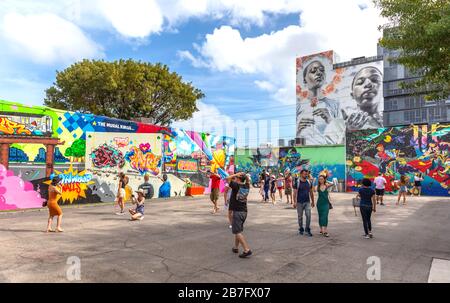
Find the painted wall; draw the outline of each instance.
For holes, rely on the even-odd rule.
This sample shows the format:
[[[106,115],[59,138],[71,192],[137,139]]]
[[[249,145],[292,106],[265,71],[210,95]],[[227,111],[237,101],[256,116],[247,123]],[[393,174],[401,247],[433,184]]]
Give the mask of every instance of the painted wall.
[[[345,145],[336,145],[334,146],[318,146],[294,147],[272,148],[270,154],[275,155],[279,159],[273,166],[262,165],[270,162],[261,160],[262,155],[258,149],[237,149],[236,156],[237,170],[251,173],[253,183],[257,183],[260,174],[265,170],[275,174],[289,170],[293,173],[298,173],[302,168],[309,169],[316,176],[325,171],[327,172],[330,178],[336,178],[339,180],[345,180]]]
[[[383,126],[383,119],[382,115],[384,106],[382,80],[383,60],[333,69],[336,55],[332,50],[320,53],[297,58],[296,65],[296,71],[297,79],[296,83],[297,111],[296,115],[297,125],[297,137],[304,138],[306,145],[317,145],[344,144],[346,128],[353,130],[378,128]]]
[[[235,169],[234,156],[236,147],[234,138],[203,133],[199,133],[180,129],[172,129],[172,133],[164,136],[164,152],[165,172],[173,174],[179,178],[184,180],[188,179],[195,184],[199,186],[205,187],[205,193],[209,193],[210,181],[206,174],[210,170],[216,173],[220,173],[224,176],[225,173],[233,173]]]
[[[161,182],[156,176],[168,171],[169,180],[172,184],[172,196],[185,194],[185,185],[184,178],[195,176],[193,181],[197,180],[201,185],[208,187],[209,182],[204,173],[209,169],[216,171],[234,171],[234,156],[235,142],[234,138],[220,137],[212,135],[172,129],[136,122],[116,119],[77,112],[68,112],[41,106],[27,106],[22,104],[0,100],[0,135],[34,136],[46,138],[58,138],[63,144],[57,146],[55,150],[53,175],[60,175],[63,180],[64,193],[61,202],[63,204],[114,201],[117,190],[117,171],[123,170],[130,175],[130,185],[134,186],[143,183],[143,174],[149,173],[157,191]],[[46,196],[49,178],[45,177],[46,165],[46,150],[43,144],[17,144],[10,145],[9,160],[9,170],[3,173],[14,179],[27,193],[32,185],[34,195],[40,197],[32,203],[33,207],[39,207]],[[10,187],[10,181],[4,181],[0,186],[0,210],[32,207],[22,203],[11,194],[19,189]],[[149,153],[147,142],[152,147]],[[117,149],[120,153],[110,147]]]
[[[279,148],[271,148],[267,147],[265,148],[242,148],[236,150],[236,170],[246,172],[251,175],[252,183],[256,185],[258,183],[259,177],[263,170],[269,171],[274,173],[278,173],[279,152]]]
[[[345,180],[345,146],[341,145],[336,146],[304,147],[292,147],[280,148],[279,153],[280,157],[279,166],[279,171],[284,171],[288,168],[292,173],[297,173],[304,169],[310,170],[315,177],[324,172],[326,172],[330,180],[335,177],[339,180]]]
[[[397,193],[393,180],[399,180],[401,175],[407,175],[412,182],[415,174],[420,172],[425,176],[422,185],[422,195],[449,196],[450,184],[450,160],[449,156],[450,140],[450,124],[429,125],[383,128],[372,130],[347,132],[347,190],[357,190],[361,179],[365,177],[373,179],[380,171],[388,182],[386,190],[393,193]]]

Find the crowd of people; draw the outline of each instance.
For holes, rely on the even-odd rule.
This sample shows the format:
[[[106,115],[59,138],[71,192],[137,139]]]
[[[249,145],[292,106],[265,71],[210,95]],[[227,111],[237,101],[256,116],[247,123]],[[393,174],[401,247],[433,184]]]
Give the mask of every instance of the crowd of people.
[[[299,235],[313,236],[311,229],[311,209],[317,206],[320,235],[329,238],[328,225],[329,212],[333,207],[330,196],[331,188],[336,185],[329,181],[326,173],[321,173],[315,179],[309,170],[303,168],[299,174],[293,174],[288,170],[277,175],[263,171],[259,180],[261,202],[266,203],[270,200],[274,206],[277,202],[277,191],[279,202],[283,202],[283,193],[286,198],[286,203],[292,206],[297,211],[298,227]],[[240,245],[243,251],[238,256],[244,258],[251,256],[252,252],[243,234],[245,222],[247,218],[247,201],[250,190],[251,179],[249,174],[242,172],[230,175],[225,179],[224,191],[223,195],[229,226],[234,236],[234,244],[231,252],[238,254]],[[387,182],[380,172],[373,182],[369,179],[364,178],[356,197],[358,201],[364,230],[364,238],[369,239],[373,238],[371,219],[371,215],[376,212],[377,205],[385,205],[383,199]],[[62,232],[62,211],[58,204],[58,196],[62,193],[60,177],[54,177],[48,189],[48,200],[46,204],[49,210],[49,216],[47,228],[47,232]],[[145,175],[144,181],[131,196],[131,202],[136,207],[129,209],[131,221],[141,220],[144,218],[145,201],[152,198],[154,194],[154,187],[149,181],[149,176]],[[211,188],[210,199],[213,205],[212,213],[216,214],[219,210],[218,203],[220,196],[221,176],[209,170],[208,175],[211,181]],[[129,178],[121,172],[118,176],[118,187],[116,203],[120,208],[119,216],[125,214],[125,203]],[[399,181],[394,183],[399,190],[397,204],[398,206],[402,197],[405,206],[409,179],[402,175]],[[159,189],[158,198],[170,198],[171,185],[165,173],[160,179],[162,183]],[[422,176],[417,174],[414,179],[414,189],[420,193]],[[54,216],[58,217],[56,230],[51,229]],[[317,193],[317,200],[314,194]]]

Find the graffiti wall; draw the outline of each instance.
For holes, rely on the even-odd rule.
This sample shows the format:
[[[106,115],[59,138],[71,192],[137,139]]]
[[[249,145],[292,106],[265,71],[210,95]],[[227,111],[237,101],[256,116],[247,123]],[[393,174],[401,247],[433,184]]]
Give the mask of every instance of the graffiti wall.
[[[238,149],[236,155],[237,170],[250,173],[254,184],[258,182],[259,176],[264,170],[271,173],[276,174],[289,170],[293,173],[299,173],[304,168],[312,171],[313,175],[316,176],[321,173],[326,172],[330,179],[335,178],[341,181],[345,179],[345,145],[337,145],[335,146],[309,147],[292,147],[272,148],[270,154],[275,155],[278,160],[276,163],[261,160],[262,153],[257,149]],[[263,165],[267,163],[276,164],[269,166]]]
[[[341,180],[345,180],[345,146],[341,145],[336,146],[306,147],[292,147],[280,148],[279,155],[279,170],[284,171],[289,170],[294,173],[298,173],[303,169],[311,170],[313,176],[318,176],[319,174],[326,173],[330,180],[334,178]]]
[[[235,140],[231,138],[168,128],[136,122],[97,116],[87,113],[62,111],[42,106],[27,106],[22,104],[0,100],[0,139],[8,137],[33,138],[32,143],[28,140],[24,143],[16,142],[1,144],[2,150],[1,156],[5,174],[20,185],[16,188],[9,187],[10,181],[1,181],[9,186],[0,185],[0,210],[19,208],[39,207],[47,196],[47,190],[50,178],[57,175],[62,179],[63,193],[60,204],[103,202],[114,201],[117,191],[117,172],[122,171],[130,175],[130,186],[134,188],[144,182],[143,175],[149,174],[156,193],[162,183],[158,177],[163,173],[167,173],[171,184],[171,196],[184,195],[186,186],[185,178],[189,178],[207,188],[209,181],[205,173],[210,169],[223,175],[230,171],[234,171],[234,160]],[[29,204],[24,204],[10,199],[14,198],[13,192],[18,191],[19,187],[38,198]],[[48,141],[55,142],[51,173],[49,174],[47,157],[48,149]]]
[[[373,179],[380,171],[388,182],[386,190],[395,194],[397,190],[394,181],[399,179],[401,175],[406,175],[412,183],[415,175],[419,173],[423,176],[422,187],[422,195],[450,196],[450,161],[449,157],[450,137],[450,124],[429,125],[383,128],[373,130],[351,131],[347,133],[347,190],[356,190],[359,186],[361,179],[365,177]]]
[[[354,130],[378,128],[383,126],[383,119],[382,115],[384,107],[382,82],[383,60],[362,64],[350,64],[344,67],[334,68],[336,54],[332,51],[320,53],[298,58],[296,62],[296,72],[297,78],[296,85],[297,107],[297,129],[296,133],[297,137],[305,139],[305,145],[312,145],[344,144],[345,133],[346,129]]]
[[[279,150],[278,148],[264,147],[259,148],[248,149],[238,149],[236,153],[236,167],[237,171],[241,171],[245,172],[250,173],[252,179],[252,183],[256,185],[258,183],[259,177],[263,170],[273,173],[278,173]]]
[[[206,174],[210,170],[223,176],[224,177],[227,173],[234,172],[235,139],[230,137],[220,136],[204,133],[200,133],[178,129],[172,129],[170,134],[165,135],[164,140],[164,154],[165,172],[170,173],[184,180],[188,179],[197,185],[208,188],[210,181]]]

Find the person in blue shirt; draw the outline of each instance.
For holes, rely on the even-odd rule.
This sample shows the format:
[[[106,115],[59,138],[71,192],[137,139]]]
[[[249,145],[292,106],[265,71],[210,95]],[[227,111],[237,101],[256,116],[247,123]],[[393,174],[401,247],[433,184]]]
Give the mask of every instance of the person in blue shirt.
[[[164,174],[161,180],[164,183],[160,186],[159,190],[159,194],[158,197],[161,198],[169,198],[170,196],[171,189],[171,185],[166,174]]]
[[[366,178],[362,180],[362,186],[359,190],[357,197],[360,201],[360,210],[363,222],[364,232],[364,238],[368,239],[373,238],[372,230],[371,219],[372,212],[376,212],[376,206],[375,191],[371,188],[372,182]]]
[[[297,196],[293,206],[297,209],[299,229],[299,234],[302,235],[306,232],[307,236],[311,237],[313,236],[310,229],[311,214],[311,210],[314,206],[314,197],[313,186],[311,182],[308,178],[308,170],[304,169],[300,172],[300,178],[298,182]],[[304,229],[303,225],[303,213],[305,213],[306,221],[306,225]]]

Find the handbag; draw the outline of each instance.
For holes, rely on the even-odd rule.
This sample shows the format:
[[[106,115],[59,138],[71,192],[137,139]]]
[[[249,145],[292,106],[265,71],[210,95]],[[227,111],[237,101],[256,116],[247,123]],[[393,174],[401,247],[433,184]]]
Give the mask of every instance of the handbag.
[[[330,203],[331,198],[330,200],[330,195],[328,192],[328,199],[329,205],[329,209],[333,209],[333,206],[331,202]]]
[[[49,201],[45,201],[42,203],[42,207],[46,207],[48,202]]]

